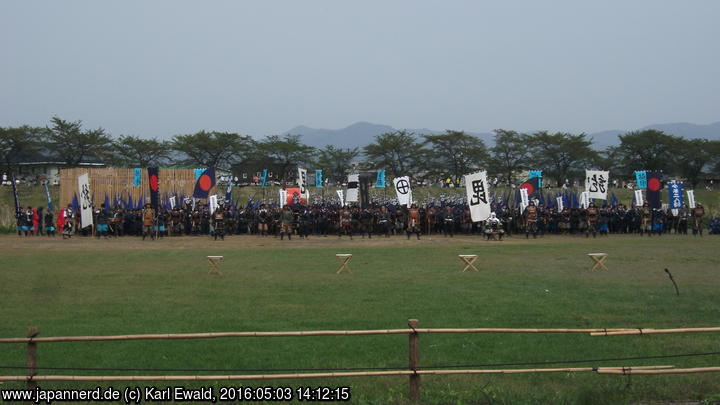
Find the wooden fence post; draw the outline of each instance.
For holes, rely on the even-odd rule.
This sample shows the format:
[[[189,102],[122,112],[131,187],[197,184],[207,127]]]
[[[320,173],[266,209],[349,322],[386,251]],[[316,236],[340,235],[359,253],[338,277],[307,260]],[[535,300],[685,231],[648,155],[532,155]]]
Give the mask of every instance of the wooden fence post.
[[[419,341],[419,333],[415,331],[418,327],[419,323],[418,319],[408,319],[408,326],[414,331],[409,334],[409,368],[413,371],[417,371],[420,362]],[[419,401],[421,384],[420,375],[416,374],[409,375],[409,397],[411,401],[415,402]]]
[[[28,329],[27,337],[31,339],[28,343],[27,348],[27,375],[29,378],[27,382],[27,389],[32,390],[36,389],[37,385],[36,381],[31,378],[36,375],[37,357],[37,343],[31,340],[39,334],[39,330],[35,326]]]

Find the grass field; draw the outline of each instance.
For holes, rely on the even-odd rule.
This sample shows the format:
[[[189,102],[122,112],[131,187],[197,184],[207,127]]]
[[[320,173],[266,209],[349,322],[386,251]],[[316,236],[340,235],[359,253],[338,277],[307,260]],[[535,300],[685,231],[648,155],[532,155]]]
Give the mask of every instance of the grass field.
[[[690,327],[720,326],[719,265],[717,250],[720,239],[667,236],[652,238],[617,236],[594,239],[555,236],[534,240],[514,238],[501,242],[485,242],[475,237],[425,237],[420,242],[403,238],[339,241],[335,237],[285,241],[239,235],[217,243],[205,237],[183,237],[144,243],[132,237],[119,240],[23,238],[0,236],[0,337],[23,337],[30,326],[38,326],[43,336],[242,331],[271,331],[405,328],[408,318],[417,318],[425,328],[488,327],[546,328]],[[67,343],[40,343],[39,367],[74,367],[238,370],[231,372],[68,371],[40,370],[43,375],[247,374],[247,369],[290,369],[403,367],[407,366],[407,335],[362,336]],[[423,403],[587,403],[610,404],[659,399],[720,399],[720,381],[717,374],[658,376],[613,376],[590,373],[538,375],[423,376]],[[479,365],[719,352],[720,334],[701,334],[604,337],[556,334],[442,334],[421,336],[421,366]],[[353,403],[406,403],[408,377],[371,377],[349,379],[218,382],[212,386],[339,386],[350,385]],[[554,364],[536,367],[663,365],[688,367],[720,365],[720,355],[675,358]],[[24,366],[25,345],[1,345],[0,366]],[[608,271],[589,271],[588,252],[608,252]],[[206,255],[224,255],[223,276],[207,275]],[[458,254],[479,254],[479,272],[462,272]],[[335,274],[338,264],[334,253],[353,253],[352,274]],[[95,387],[98,383],[54,383],[41,387]],[[682,295],[677,296],[663,269],[668,267],[677,280]],[[5,382],[0,389],[22,388],[25,384]],[[4,375],[23,375],[25,370],[3,369]]]

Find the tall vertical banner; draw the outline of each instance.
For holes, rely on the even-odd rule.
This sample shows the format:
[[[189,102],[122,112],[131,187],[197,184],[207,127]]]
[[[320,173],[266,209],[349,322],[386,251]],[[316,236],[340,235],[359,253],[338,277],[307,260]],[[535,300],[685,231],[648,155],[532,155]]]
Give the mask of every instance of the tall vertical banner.
[[[694,195],[694,190],[687,190],[688,201],[688,205],[690,209],[692,209],[696,208],[695,196]]]
[[[53,205],[52,200],[48,186],[48,181],[46,181],[43,183],[46,196],[47,202],[48,211],[53,211]]]
[[[16,180],[14,174],[11,174],[11,177],[13,193],[15,205],[15,218],[18,219],[20,214],[21,209],[20,206],[19,195],[17,189]]]
[[[683,192],[683,184],[676,181],[672,182],[668,183],[669,200],[671,209],[678,209],[682,208],[684,203]]]
[[[148,168],[148,175],[151,203],[152,207],[157,214],[159,203],[159,168],[155,167],[153,168]]]
[[[589,192],[585,191],[583,192],[581,192],[580,199],[580,204],[581,208],[588,208],[590,201]]]
[[[661,181],[661,173],[655,172],[647,172],[647,200],[650,208],[655,209],[661,209],[661,190],[662,186]]]
[[[218,202],[217,195],[210,195],[208,199],[209,200],[209,204],[210,214],[212,215],[217,208],[218,206]]]
[[[279,192],[279,202],[280,208],[282,208],[286,205],[287,201],[287,190],[283,189],[280,189]]]
[[[347,185],[346,202],[358,202],[359,174],[352,174],[348,176]]]
[[[340,205],[342,208],[345,204],[344,196],[343,191],[344,190],[338,190],[336,191],[340,201]]]
[[[636,188],[647,188],[647,172],[643,170],[641,171],[635,171],[636,181]]]
[[[89,184],[89,178],[87,173],[78,176],[79,195],[80,199],[79,202],[81,214],[81,228],[84,228],[93,225],[92,195]]]
[[[170,198],[169,196],[169,202],[171,209],[175,209],[176,205],[176,198],[175,196],[171,196]]]
[[[520,199],[521,197],[520,205],[520,209],[522,213],[529,204],[529,198],[528,189],[526,188],[521,188],[519,189],[520,193]]]
[[[385,170],[378,170],[376,179],[375,188],[385,188]]]
[[[607,171],[586,170],[585,188],[589,198],[607,200],[607,195],[609,180],[609,172]]]
[[[465,182],[467,199],[470,210],[472,222],[477,222],[486,220],[490,215],[491,210],[488,191],[487,175],[486,171],[481,171],[469,175],[465,175]]]
[[[564,207],[564,202],[562,197],[556,197],[557,209],[558,213],[559,212],[563,211]]]
[[[542,170],[532,170],[530,171],[529,172],[529,178],[538,178],[538,188],[542,188]]]
[[[322,188],[323,186],[323,171],[320,169],[319,169],[315,171],[315,184],[316,188]]]
[[[298,168],[298,176],[297,183],[300,189],[300,196],[305,197],[308,190],[307,189],[308,184],[307,179],[307,170],[303,168]]]
[[[634,190],[635,204],[637,206],[642,206],[644,202],[643,199],[642,190]]]
[[[134,168],[134,175],[133,186],[136,187],[140,187],[141,183],[141,168]]]
[[[400,205],[410,206],[412,201],[411,193],[410,180],[408,176],[398,177],[393,179],[394,187],[396,191],[397,198]]]

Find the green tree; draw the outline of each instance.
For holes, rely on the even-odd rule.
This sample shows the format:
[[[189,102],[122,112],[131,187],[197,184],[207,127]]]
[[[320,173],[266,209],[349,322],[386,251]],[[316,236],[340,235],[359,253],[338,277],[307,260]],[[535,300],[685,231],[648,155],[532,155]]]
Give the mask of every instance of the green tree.
[[[172,149],[181,153],[186,157],[182,164],[204,167],[212,167],[224,169],[229,169],[235,163],[244,159],[251,153],[254,143],[250,137],[246,136],[242,136],[236,133],[220,132],[212,131],[208,132],[203,130],[194,134],[176,135],[171,142]]]
[[[531,154],[530,163],[535,167],[543,169],[543,177],[551,178],[556,181],[557,186],[561,186],[564,180],[583,176],[585,168],[589,167],[598,157],[598,153],[591,148],[592,141],[584,133],[579,135],[559,132],[551,134],[546,131],[541,131],[532,135],[529,139],[529,144],[531,148]]]
[[[720,141],[710,141],[706,139],[693,139],[689,140],[681,138],[677,140],[677,147],[675,151],[675,160],[676,158],[675,172],[686,179],[694,188],[698,185],[706,169],[709,169],[712,164],[716,161],[720,150]]]
[[[319,150],[317,164],[323,171],[325,177],[339,183],[345,181],[351,169],[352,163],[359,155],[359,148],[348,149],[337,148],[331,145],[328,145],[324,148]]]
[[[160,166],[168,161],[170,154],[170,143],[153,139],[146,139],[134,136],[122,136],[114,142],[115,153],[114,160],[116,164],[128,167],[151,167]]]
[[[514,183],[516,174],[522,170],[527,169],[529,155],[528,142],[528,136],[511,130],[495,129],[495,145],[490,150],[491,156],[489,165],[491,173],[497,174],[508,183]]]
[[[366,145],[363,149],[363,154],[366,159],[365,165],[370,169],[384,169],[394,177],[407,175],[417,167],[418,159],[422,147],[413,134],[403,130],[401,131],[390,132],[375,136],[373,143]]]
[[[268,136],[262,141],[258,143],[256,151],[258,161],[267,161],[266,167],[272,165],[276,165],[280,171],[280,180],[284,181],[289,177],[294,178],[293,174],[289,172],[294,166],[305,166],[313,163],[316,153],[315,148],[301,143],[301,135],[291,135],[289,134],[282,137],[276,135]]]
[[[463,131],[447,130],[445,134],[435,135],[424,135],[426,150],[424,154],[425,170],[427,174],[442,177],[449,175],[458,178],[463,175],[473,172],[486,165],[489,157],[486,146],[482,140]]]
[[[674,152],[679,144],[680,138],[666,134],[662,131],[651,129],[631,132],[623,135],[619,135],[620,143],[617,149],[618,156],[621,161],[624,175],[632,175],[634,170],[641,170],[660,171],[667,172],[674,167]]]
[[[82,130],[82,121],[76,121],[72,122],[63,120],[58,117],[53,117],[51,120],[53,125],[47,129],[48,133],[49,149],[53,152],[68,166],[74,167],[87,158],[94,158],[103,161],[107,159],[111,156],[113,141],[110,135],[106,134],[104,129],[100,128],[92,130]]]
[[[25,126],[19,127],[7,127],[9,128],[0,127],[0,163],[7,171],[16,168],[18,162],[24,159],[31,157],[39,151],[43,139],[46,134],[45,128],[38,128]]]

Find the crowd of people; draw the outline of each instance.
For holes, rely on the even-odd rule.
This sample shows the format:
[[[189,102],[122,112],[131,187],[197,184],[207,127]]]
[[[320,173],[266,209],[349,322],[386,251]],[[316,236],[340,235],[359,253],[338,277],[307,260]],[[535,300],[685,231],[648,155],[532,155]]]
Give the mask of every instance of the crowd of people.
[[[155,210],[148,203],[142,209],[125,209],[119,206],[107,207],[103,204],[92,212],[94,227],[80,227],[80,214],[70,205],[56,216],[51,210],[27,208],[18,214],[18,230],[21,235],[45,235],[53,237],[59,232],[65,239],[77,234],[104,237],[136,236],[148,239],[186,235],[208,235],[216,239],[223,239],[228,235],[256,235],[260,237],[272,236],[290,240],[294,236],[302,238],[313,236],[362,237],[387,237],[398,235],[420,239],[421,235],[479,235],[493,240],[517,234],[526,238],[562,234],[594,237],[612,234],[633,234],[641,236],[659,236],[672,233],[689,235],[720,234],[720,217],[715,217],[706,222],[705,211],[701,203],[692,209],[686,207],[676,210],[650,209],[647,203],[636,207],[628,207],[622,204],[596,207],[594,202],[583,208],[564,207],[560,210],[530,201],[528,207],[509,207],[505,204],[493,204],[491,214],[485,221],[472,222],[469,206],[461,201],[434,201],[406,207],[390,202],[374,202],[363,208],[357,204],[341,205],[337,202],[320,203],[305,205],[295,203],[280,207],[276,204],[250,203],[243,208],[221,203],[214,211],[206,204],[188,202],[171,209],[161,207]]]

